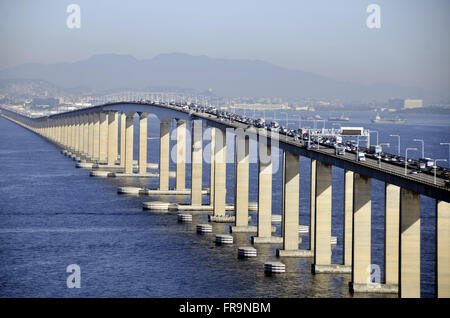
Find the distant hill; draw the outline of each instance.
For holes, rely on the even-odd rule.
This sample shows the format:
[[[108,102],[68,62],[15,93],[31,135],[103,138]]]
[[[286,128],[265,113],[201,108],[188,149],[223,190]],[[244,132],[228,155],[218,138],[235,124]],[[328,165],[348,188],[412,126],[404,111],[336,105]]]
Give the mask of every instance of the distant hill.
[[[53,83],[59,87],[70,89],[112,90],[117,89],[142,89],[148,87],[170,86],[194,89],[202,92],[210,88],[218,95],[225,96],[305,97],[328,98],[339,98],[345,101],[360,100],[373,100],[384,101],[394,97],[423,98],[424,93],[421,89],[413,87],[403,87],[387,84],[379,84],[367,86],[348,82],[334,80],[317,74],[283,68],[264,61],[254,60],[226,59],[216,59],[205,56],[196,56],[180,53],[160,54],[152,59],[139,60],[129,55],[106,54],[93,56],[89,59],[71,63],[42,64],[36,63],[24,64],[6,69],[0,71],[0,79],[40,79]]]

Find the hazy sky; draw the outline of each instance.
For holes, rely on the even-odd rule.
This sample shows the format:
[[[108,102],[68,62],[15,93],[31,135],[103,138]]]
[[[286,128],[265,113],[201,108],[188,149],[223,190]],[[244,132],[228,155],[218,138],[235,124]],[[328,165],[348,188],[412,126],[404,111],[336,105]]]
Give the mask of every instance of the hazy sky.
[[[365,83],[385,82],[448,91],[450,87],[450,0],[349,0],[343,1],[329,0],[289,1],[239,0],[201,0],[128,1],[120,0],[0,0],[0,68],[28,62],[54,63],[85,59],[95,54],[109,53],[130,54],[139,59],[150,58],[161,53],[180,52],[219,58],[260,59],[285,67],[318,73],[332,78]],[[81,29],[70,29],[65,25],[68,14],[65,9],[71,2],[81,6]],[[381,7],[381,29],[370,29],[366,26],[367,6],[374,3]]]

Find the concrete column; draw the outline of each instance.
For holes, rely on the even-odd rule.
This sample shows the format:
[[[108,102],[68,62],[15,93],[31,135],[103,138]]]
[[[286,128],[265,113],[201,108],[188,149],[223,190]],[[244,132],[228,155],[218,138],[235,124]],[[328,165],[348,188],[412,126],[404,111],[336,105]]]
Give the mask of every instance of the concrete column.
[[[315,208],[316,186],[316,177],[317,161],[313,159],[311,159],[310,168],[310,231],[309,235],[310,241],[310,249],[313,253],[315,250]]]
[[[398,285],[399,253],[399,232],[400,210],[400,187],[386,183],[385,186],[385,252],[384,263],[385,283],[389,285]]]
[[[355,173],[354,172],[353,219],[353,248],[352,271],[352,283],[353,291],[365,291],[367,288],[367,284],[370,280],[371,250],[371,178]]]
[[[436,270],[436,282],[435,286],[436,290],[436,297],[441,298],[450,298],[450,203],[443,201],[436,201],[436,258],[435,262]]]
[[[318,161],[316,163],[316,172],[315,177],[316,181],[315,190],[315,232],[314,255],[314,266],[331,265],[331,246],[330,242],[331,238],[331,219],[332,197],[332,166]]]
[[[192,149],[191,154],[191,202],[192,205],[202,205],[202,173],[203,151],[203,140],[202,136],[203,132],[202,121],[200,120],[194,120],[192,123],[192,140],[191,145]]]
[[[125,148],[125,173],[133,173],[133,135],[134,129],[133,114],[128,114],[126,117],[126,127],[125,131],[126,135]]]
[[[185,189],[186,169],[186,121],[182,120],[177,120],[177,131],[176,129],[177,136],[176,147],[177,151],[176,164],[176,189],[180,190]]]
[[[89,123],[88,121],[89,117],[88,115],[84,115],[83,118],[83,154],[86,156],[88,156],[89,151]]]
[[[244,136],[237,134],[235,137],[235,226],[240,227],[248,227],[248,215],[249,169],[249,139]]]
[[[94,160],[99,160],[100,156],[100,112],[96,112],[92,114],[93,126],[93,151],[92,156]]]
[[[259,169],[258,192],[258,213],[257,236],[259,238],[270,238],[272,234],[271,232],[272,222],[272,161],[271,146],[259,140],[259,157],[258,163]]]
[[[83,148],[83,145],[82,147],[84,137],[83,136],[82,129],[81,116],[76,116],[76,149],[78,153],[81,153]]]
[[[148,113],[142,113],[140,114],[139,125],[139,160],[139,173],[143,174],[147,173],[147,147],[148,129],[147,125],[148,121],[147,116],[148,118]]]
[[[71,147],[76,150],[77,144],[77,127],[76,116],[73,116],[71,119],[72,140],[72,144]]]
[[[118,116],[119,116],[118,112],[109,112],[108,115],[108,152],[107,156],[108,166],[114,166],[118,156]]]
[[[120,165],[121,167],[125,167],[125,160],[126,156],[125,152],[126,146],[125,147],[126,141],[126,114],[122,113],[121,112],[120,119]]]
[[[93,113],[89,113],[88,118],[88,123],[89,127],[88,134],[88,155],[90,159],[93,159],[94,151],[94,115]]]
[[[215,166],[215,129],[211,127],[210,130],[211,137],[210,146],[210,205],[213,205],[214,199],[214,193],[215,195],[214,186]]]
[[[344,173],[344,211],[343,234],[343,264],[351,267],[352,261],[352,244],[353,206],[353,188],[354,172],[347,170]]]
[[[164,121],[160,123],[160,160],[159,164],[160,176],[160,183],[159,190],[169,190],[169,174],[170,152],[170,121]]]
[[[72,119],[73,118],[70,117],[66,118],[66,132],[67,130],[66,139],[66,149],[67,147],[71,149],[72,147]]]
[[[409,190],[401,188],[400,205],[400,227],[399,278],[399,296],[403,298],[420,297],[420,195]]]
[[[103,112],[99,112],[99,156],[98,158],[100,163],[107,163],[108,153],[108,117],[107,113]]]
[[[282,206],[283,210],[282,221],[283,251],[298,250],[299,240],[298,230],[299,224],[299,155],[297,155],[285,150],[283,154],[283,163]]]
[[[214,216],[225,216],[226,194],[226,131],[222,130],[218,128],[213,128],[215,131],[215,138],[214,136],[215,143],[214,178]]]

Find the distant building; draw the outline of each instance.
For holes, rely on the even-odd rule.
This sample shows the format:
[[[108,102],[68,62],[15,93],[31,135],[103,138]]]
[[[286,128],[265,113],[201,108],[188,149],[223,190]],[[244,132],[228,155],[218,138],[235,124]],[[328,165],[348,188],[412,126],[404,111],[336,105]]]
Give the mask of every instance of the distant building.
[[[390,99],[389,102],[389,108],[392,109],[410,109],[419,108],[423,107],[423,100],[419,99]]]
[[[423,107],[423,100],[419,99],[405,99],[403,108],[406,109],[420,108]]]
[[[405,99],[390,99],[389,102],[389,108],[399,109],[403,108]]]

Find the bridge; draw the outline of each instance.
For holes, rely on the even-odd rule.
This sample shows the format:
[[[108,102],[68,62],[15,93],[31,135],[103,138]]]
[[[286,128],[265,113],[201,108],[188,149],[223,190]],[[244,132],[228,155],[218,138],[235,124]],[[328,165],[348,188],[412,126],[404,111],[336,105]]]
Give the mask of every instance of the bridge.
[[[232,223],[231,232],[254,232],[252,244],[282,244],[276,253],[278,257],[312,257],[312,274],[351,273],[349,287],[352,293],[396,293],[401,297],[420,297],[420,224],[420,195],[436,199],[435,256],[435,291],[437,297],[450,297],[450,191],[443,178],[425,174],[407,174],[412,168],[406,163],[405,167],[368,158],[363,162],[355,160],[355,154],[336,155],[332,148],[322,147],[310,149],[303,141],[238,121],[224,118],[208,112],[152,102],[117,102],[41,117],[31,117],[8,108],[2,108],[2,116],[36,133],[61,147],[63,153],[77,160],[79,167],[92,169],[91,175],[99,177],[159,177],[159,189],[125,187],[118,190],[123,193],[190,195],[190,204],[181,204],[161,202],[145,202],[143,208],[159,210],[184,211],[210,211],[209,221]],[[371,178],[385,182],[385,205],[384,282],[371,283]],[[332,166],[344,169],[343,264],[333,264],[331,260]],[[299,196],[300,156],[311,159],[310,190],[310,249],[299,249]],[[282,150],[282,236],[274,236],[272,224],[272,192],[273,156]],[[249,202],[249,140],[257,141],[258,185],[258,203]],[[158,164],[149,164],[147,158],[148,120],[160,123],[159,160]],[[211,142],[209,152],[211,162],[210,189],[204,189],[202,184],[204,155],[203,138],[205,128],[211,129]],[[226,189],[227,161],[235,166],[234,205],[226,205]],[[176,172],[169,171],[170,153],[170,123],[173,119],[176,123]],[[186,141],[189,135],[191,139],[191,188],[186,190]],[[235,158],[226,158],[227,136],[226,131],[232,129],[235,140]],[[138,161],[133,160],[135,114],[139,115]],[[249,226],[249,212],[257,209],[257,226]],[[267,263],[267,269],[279,270],[285,266],[281,263]],[[169,177],[176,177],[176,189],[169,189]],[[202,204],[203,195],[209,195],[209,204]],[[253,253],[251,247],[242,253]],[[158,173],[147,172],[156,168]]]

